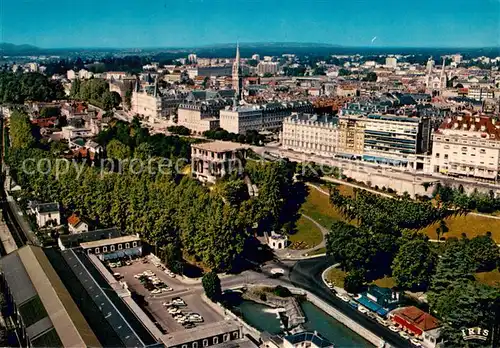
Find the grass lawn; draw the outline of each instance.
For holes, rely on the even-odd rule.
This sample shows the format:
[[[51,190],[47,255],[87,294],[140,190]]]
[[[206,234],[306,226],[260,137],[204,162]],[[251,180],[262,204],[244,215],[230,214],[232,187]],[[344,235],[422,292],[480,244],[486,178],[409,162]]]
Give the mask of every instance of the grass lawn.
[[[497,269],[490,272],[486,272],[476,273],[475,276],[476,280],[481,283],[491,286],[497,287],[500,288],[500,273],[498,269]]]
[[[345,272],[338,268],[330,268],[325,275],[326,280],[330,282],[335,286],[343,288],[344,286],[344,280],[346,276],[346,272]]]
[[[312,222],[308,219],[304,217],[300,217],[300,218],[297,222],[297,231],[295,234],[291,234],[289,238],[292,243],[292,248],[299,249],[306,249],[314,247],[318,245],[323,239],[322,233],[318,227]]]
[[[329,196],[326,195],[313,188],[310,188],[308,196],[306,200],[303,204],[301,208],[301,212],[306,215],[310,217],[329,230],[332,224],[332,223],[339,220],[343,220],[342,216],[336,209],[332,207],[329,201]]]
[[[326,252],[326,248],[324,247],[320,248],[319,248],[308,253],[309,256],[316,255],[325,254]]]
[[[450,231],[444,234],[445,238],[455,237],[460,238],[462,233],[466,233],[468,238],[472,238],[478,235],[485,235],[489,230],[492,234],[492,237],[496,243],[500,243],[500,220],[480,216],[470,215],[466,216],[458,216],[445,219],[446,224]],[[431,239],[437,239],[436,228],[439,227],[439,223],[437,223],[428,226],[421,230],[424,233]]]
[[[393,278],[391,277],[387,277],[386,275],[386,277],[378,279],[370,283],[380,287],[387,288],[392,288],[396,286],[396,284]]]

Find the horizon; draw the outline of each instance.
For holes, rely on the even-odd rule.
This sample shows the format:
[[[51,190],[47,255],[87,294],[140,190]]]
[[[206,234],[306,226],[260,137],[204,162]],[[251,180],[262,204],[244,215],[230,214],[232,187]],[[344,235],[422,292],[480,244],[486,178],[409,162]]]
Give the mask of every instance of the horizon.
[[[265,1],[225,0],[191,0],[178,3],[171,0],[156,0],[142,4],[127,0],[123,1],[113,0],[102,2],[91,0],[83,7],[74,0],[61,0],[45,1],[25,0],[21,2],[4,1],[1,16],[0,41],[21,45],[26,44],[47,49],[99,48],[127,49],[170,48],[196,48],[204,46],[241,42],[255,43],[263,42],[318,43],[345,47],[384,48],[479,48],[500,46],[500,28],[498,24],[499,0],[481,0],[472,5],[464,0],[444,0],[438,3],[426,0],[410,5],[403,5],[395,0],[359,0],[351,3],[295,0],[283,4],[276,0]],[[23,20],[19,21],[19,13],[23,13]],[[413,6],[409,11],[403,6]]]

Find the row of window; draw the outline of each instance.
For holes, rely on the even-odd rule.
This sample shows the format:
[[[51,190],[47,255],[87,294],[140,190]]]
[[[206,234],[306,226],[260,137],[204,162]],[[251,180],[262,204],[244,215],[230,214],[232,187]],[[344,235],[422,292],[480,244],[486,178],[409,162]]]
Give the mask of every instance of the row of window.
[[[95,254],[99,254],[101,251],[99,247],[95,247],[94,250]],[[102,248],[102,252],[104,253],[108,252],[108,248],[107,246],[103,246]],[[115,245],[111,245],[109,249],[110,253],[111,252],[115,251]],[[117,245],[119,251],[123,249],[123,247],[122,243],[121,243]],[[130,247],[130,243],[125,243],[125,249],[129,249]],[[138,247],[136,246],[138,245],[136,241],[133,242],[132,243],[132,247]],[[90,248],[88,252],[90,253],[91,249]]]
[[[180,348],[199,348],[198,343],[199,342],[193,342],[189,345],[187,344],[183,344]],[[227,342],[227,341],[231,340],[231,334],[227,333],[223,335],[223,342]],[[216,345],[219,344],[219,336],[218,338],[217,336],[212,338],[212,345]],[[207,338],[202,341],[202,347],[207,347],[211,344],[209,344],[209,339]],[[237,332],[233,332],[233,339],[235,340],[239,338],[239,333]],[[171,348],[179,348],[179,347],[175,346]]]

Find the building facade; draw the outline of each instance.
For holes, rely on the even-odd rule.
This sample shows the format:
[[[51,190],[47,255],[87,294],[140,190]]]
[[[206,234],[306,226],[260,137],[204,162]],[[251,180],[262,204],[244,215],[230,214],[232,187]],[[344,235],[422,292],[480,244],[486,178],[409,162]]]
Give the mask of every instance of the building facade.
[[[233,173],[242,173],[246,156],[246,148],[239,144],[230,142],[218,141],[199,144],[192,144],[191,148],[192,176],[203,182],[215,183],[217,179]]]
[[[220,111],[220,127],[230,132],[238,134],[244,134],[248,131],[254,130],[257,131],[273,131],[280,130],[283,124],[283,120],[294,112],[312,113],[313,109],[313,105],[307,101],[298,101],[300,102],[278,103],[271,103],[260,105],[251,105],[237,106]]]
[[[283,122],[283,130],[281,138],[282,146],[287,149],[302,152],[319,154],[323,156],[333,156],[337,153],[338,139],[338,118],[331,116],[323,116],[307,114],[295,114],[285,118]]]
[[[431,172],[454,176],[467,177],[473,177],[492,180],[496,181],[499,176],[500,168],[500,124],[496,119],[485,116],[477,115],[462,115],[451,118],[447,118],[433,135],[433,148],[431,162]]]

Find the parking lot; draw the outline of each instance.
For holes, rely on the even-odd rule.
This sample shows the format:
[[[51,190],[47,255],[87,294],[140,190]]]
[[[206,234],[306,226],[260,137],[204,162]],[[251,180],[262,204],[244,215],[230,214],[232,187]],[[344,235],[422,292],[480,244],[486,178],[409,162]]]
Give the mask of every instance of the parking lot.
[[[137,260],[128,265],[123,264],[119,267],[111,268],[111,273],[119,273],[122,281],[126,282],[131,290],[144,297],[147,304],[144,308],[149,312],[159,325],[168,333],[183,330],[184,326],[174,318],[172,314],[168,313],[168,309],[164,304],[168,303],[174,299],[180,297],[187,305],[178,307],[184,316],[188,316],[192,313],[198,314],[203,318],[203,322],[199,323],[193,323],[194,326],[198,326],[224,319],[206,303],[202,300],[203,289],[198,285],[188,285],[184,283],[177,278],[172,278],[163,270],[158,268],[151,262],[144,263],[143,260]],[[150,292],[136,275],[145,273],[149,274],[153,273],[160,281],[173,290],[153,294],[151,290]]]

